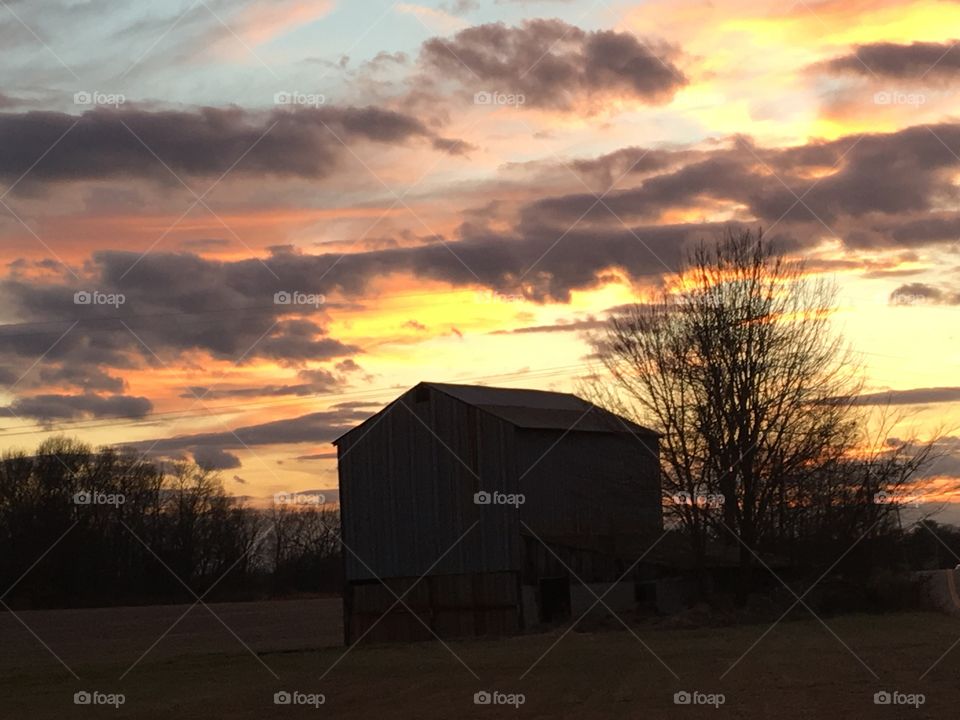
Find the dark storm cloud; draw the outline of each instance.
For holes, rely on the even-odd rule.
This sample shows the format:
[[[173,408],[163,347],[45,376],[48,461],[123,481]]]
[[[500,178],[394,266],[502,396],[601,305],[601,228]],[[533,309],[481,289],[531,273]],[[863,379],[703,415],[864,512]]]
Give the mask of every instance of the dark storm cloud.
[[[452,155],[467,155],[477,147],[463,140],[443,138],[435,138],[432,142],[434,148]]]
[[[525,210],[525,220],[535,222],[572,223],[579,219],[618,222],[617,217],[630,221],[655,219],[667,209],[691,205],[708,198],[746,199],[750,194],[759,192],[766,183],[761,175],[750,168],[746,159],[733,154],[723,154],[648,178],[638,187],[608,192],[600,204],[593,193],[579,193],[536,201]]]
[[[256,114],[237,108],[204,108],[194,111],[148,111],[137,109],[96,109],[77,116],[54,112],[0,113],[0,176],[18,177],[30,169],[30,179],[59,181],[119,177],[171,177],[164,164],[176,173],[191,176],[217,176],[229,170],[236,175],[274,175],[316,178],[330,175],[346,151],[342,144],[364,140],[395,145],[417,138],[430,140],[438,151],[461,155],[469,146],[462,141],[436,137],[424,124],[412,116],[377,108],[334,107],[300,108]]]
[[[768,226],[774,223],[802,223],[837,230],[849,245],[858,247],[933,243],[952,237],[958,224],[955,216],[929,218],[929,214],[939,203],[954,203],[960,198],[951,178],[960,164],[954,153],[960,153],[960,123],[943,123],[935,126],[910,128],[894,133],[856,136],[789,149],[764,149],[741,137],[731,146],[703,153],[675,169],[669,157],[656,159],[668,169],[645,178],[637,185],[607,192],[600,204],[593,193],[578,193],[532,202],[524,211],[524,222],[535,224],[569,225],[576,222],[619,224],[655,220],[671,209],[697,209],[707,202],[722,202],[744,206],[756,221]],[[866,215],[885,216],[886,220],[876,227],[856,221]]]
[[[954,79],[960,67],[960,49],[954,40],[943,43],[919,42],[904,44],[881,42],[856,46],[851,53],[833,59],[816,67],[836,73],[848,73],[867,76],[877,76],[908,80],[919,80],[925,76],[930,79]]]
[[[895,289],[890,296],[890,303],[896,305],[933,304],[960,305],[960,291],[939,288],[925,283],[916,282],[903,285]]]
[[[678,164],[692,155],[698,154],[691,151],[674,151],[637,147],[628,147],[595,158],[574,160],[569,164],[576,170],[596,182],[605,189],[634,175],[646,174],[664,170],[670,166]]]
[[[257,446],[292,443],[328,443],[369,417],[370,412],[345,409],[318,412],[292,418],[237,428],[232,431],[193,434],[130,444],[131,447],[145,451],[149,449],[156,454],[167,454],[187,450],[194,452],[202,447],[213,447],[222,450],[236,450]]]
[[[345,373],[349,373],[362,371],[362,367],[352,359],[349,358],[335,364],[335,368],[339,371]]]
[[[496,335],[513,334],[531,334],[554,333],[573,332],[594,330],[603,328],[609,325],[608,321],[597,319],[588,319],[586,320],[581,320],[559,321],[553,324],[547,325],[529,326],[517,328],[510,330],[502,330],[494,331],[490,334]]]
[[[563,110],[574,110],[581,102],[596,95],[613,94],[622,95],[651,104],[667,102],[688,80],[673,62],[674,51],[666,46],[650,47],[631,34],[611,31],[586,31],[558,20],[538,20],[530,20],[518,27],[509,27],[501,23],[484,24],[460,31],[451,40],[435,38],[425,42],[421,50],[421,62],[428,71],[433,71],[443,80],[456,78],[473,92],[486,91],[525,95],[526,105]]]
[[[311,362],[348,359],[361,350],[328,335],[329,311],[324,305],[275,304],[275,294],[281,291],[314,294],[316,277],[300,272],[281,282],[260,260],[220,263],[189,254],[155,254],[141,258],[132,253],[103,252],[89,260],[83,282],[60,279],[28,282],[14,276],[0,282],[0,302],[19,322],[0,328],[0,367],[6,368],[20,393],[47,392],[66,387],[81,389],[84,399],[92,392],[121,392],[125,370],[165,366],[182,361],[196,351],[240,366],[266,357],[287,366],[304,366]],[[296,384],[261,387],[260,395],[309,395],[328,391],[337,380],[307,371]],[[36,404],[12,410],[50,417],[75,417],[70,405],[50,405],[51,397],[22,400]],[[119,307],[74,304],[75,292],[93,288],[104,294],[124,295],[126,302]],[[92,414],[136,414],[127,408],[98,410],[99,405],[89,404],[79,408]],[[236,396],[247,396],[244,390],[235,390]],[[214,387],[212,398],[221,395]]]
[[[325,460],[335,459],[339,456],[335,450],[330,452],[316,453],[315,454],[296,456],[294,460],[302,461]]]
[[[841,216],[858,217],[867,213],[879,213],[887,215],[929,211],[937,201],[956,199],[956,191],[948,180],[959,164],[955,154],[960,148],[960,123],[942,123],[926,127],[913,127],[893,133],[849,137],[813,148],[818,151],[835,154],[830,173],[818,180],[807,179],[795,184],[787,183],[793,192],[783,188],[764,193],[753,204],[754,210],[762,217],[776,217],[782,207],[797,201],[793,193],[803,197],[803,202],[809,209],[801,208],[800,217],[812,210],[821,220],[828,222]],[[794,152],[776,153],[772,153],[775,162],[787,163],[798,158]]]
[[[235,455],[217,447],[210,446],[208,447],[198,447],[193,452],[193,457],[196,464],[202,468],[208,470],[217,470],[234,469],[242,466],[242,464],[239,458]]]
[[[346,387],[346,381],[329,371],[321,369],[299,371],[298,376],[303,382],[286,384],[271,384],[248,387],[244,386],[213,387],[195,386],[189,388],[179,396],[185,398],[219,399],[228,398],[299,396],[317,395],[335,392]],[[338,369],[352,359],[336,364]]]
[[[164,367],[198,350],[220,360],[242,363],[263,357],[291,366],[332,360],[341,364],[361,351],[329,335],[327,328],[332,307],[274,305],[274,295],[282,290],[361,298],[375,280],[394,273],[447,282],[455,286],[484,286],[509,295],[522,294],[535,301],[567,301],[573,289],[597,287],[607,269],[618,268],[631,278],[654,277],[677,268],[687,243],[719,234],[720,225],[683,225],[571,231],[562,239],[552,228],[529,225],[510,234],[465,232],[457,242],[368,251],[342,256],[338,254],[308,255],[285,251],[261,260],[218,261],[187,253],[154,253],[141,257],[135,253],[115,251],[98,252],[87,265],[84,287],[126,296],[121,309],[74,305],[74,293],[82,287],[62,281],[29,283],[17,278],[0,282],[0,300],[23,324],[0,330],[0,364],[24,372],[41,356],[45,367],[59,368],[57,382],[80,382],[109,383],[106,367],[118,370],[148,366]],[[282,395],[316,394],[335,388],[337,380],[321,374],[299,375],[299,382],[261,387],[262,394]],[[251,387],[212,387],[213,397],[248,396]],[[34,373],[29,373],[20,389],[31,390]],[[342,366],[341,373],[357,369],[356,364]]]
[[[697,225],[653,226],[596,230],[571,230],[561,237],[551,226],[529,224],[508,235],[468,231],[459,241],[445,244],[368,252],[345,257],[327,279],[341,291],[353,294],[360,293],[369,281],[385,272],[405,273],[462,286],[479,285],[507,294],[519,294],[536,301],[567,301],[572,290],[594,287],[601,282],[601,273],[608,268],[620,268],[632,278],[654,276],[677,269],[686,245],[700,237],[715,235],[722,229],[721,225]],[[332,259],[299,261],[301,267],[309,267],[314,263],[321,267]]]
[[[954,242],[960,239],[960,214],[952,213],[942,214],[925,214],[921,217],[896,224],[886,224],[875,229],[881,237],[887,237],[894,245],[906,247],[936,243]],[[874,238],[876,234],[867,237]]]
[[[61,366],[47,366],[39,367],[37,371],[38,378],[41,384],[50,385],[61,385],[79,388],[87,392],[103,392],[118,393],[122,392],[126,384],[123,378],[112,376],[102,369],[95,366],[80,366],[72,364],[65,364]]]
[[[81,395],[47,394],[18,398],[3,410],[18,417],[29,417],[44,421],[84,418],[129,418],[138,419],[147,415],[152,410],[152,404],[147,398],[121,395],[103,396],[90,393]]]
[[[301,368],[311,361],[343,361],[361,352],[327,332],[336,304],[299,307],[273,303],[278,292],[321,294],[350,304],[364,297],[375,280],[394,274],[492,290],[541,302],[567,301],[572,291],[598,287],[613,270],[635,282],[657,282],[663,274],[676,271],[692,242],[717,238],[727,225],[718,223],[659,224],[669,211],[717,202],[739,207],[740,227],[778,224],[770,238],[788,252],[812,248],[829,232],[803,205],[807,205],[852,248],[881,248],[935,243],[949,237],[958,222],[956,213],[930,213],[931,209],[958,199],[952,177],[960,163],[942,144],[960,146],[960,124],[948,124],[836,140],[787,149],[757,147],[745,138],[704,150],[659,150],[644,172],[629,173],[632,164],[645,161],[645,151],[633,148],[585,161],[580,170],[604,178],[627,173],[633,186],[612,191],[603,199],[616,215],[600,205],[577,222],[597,199],[588,193],[548,197],[522,207],[512,227],[507,218],[494,231],[481,222],[464,224],[446,240],[407,246],[377,246],[360,252],[307,255],[287,247],[276,247],[270,257],[222,261],[187,253],[155,252],[146,255],[114,250],[97,252],[81,269],[80,283],[52,275],[27,280],[26,269],[15,267],[0,284],[0,303],[21,325],[0,329],[0,364],[22,373],[42,355],[45,367],[58,367],[61,381],[87,391],[120,391],[104,370],[160,365],[196,350],[220,360],[247,362],[263,357]],[[74,292],[92,289],[126,296],[121,309],[75,305]],[[265,388],[266,394],[295,395],[326,391],[325,379],[302,379]],[[31,372],[20,388],[30,390],[38,374]],[[213,388],[243,396],[250,388]]]
[[[326,329],[315,322],[299,319],[279,322],[274,326],[274,330],[258,344],[255,351],[258,356],[274,359],[281,364],[297,363],[305,359],[324,360],[345,355],[358,350],[354,347],[348,346],[335,339],[321,336],[326,335]]]
[[[935,387],[931,388],[918,388],[903,390],[895,390],[861,395],[856,398],[855,403],[861,405],[905,405],[939,403],[960,402],[960,387]]]

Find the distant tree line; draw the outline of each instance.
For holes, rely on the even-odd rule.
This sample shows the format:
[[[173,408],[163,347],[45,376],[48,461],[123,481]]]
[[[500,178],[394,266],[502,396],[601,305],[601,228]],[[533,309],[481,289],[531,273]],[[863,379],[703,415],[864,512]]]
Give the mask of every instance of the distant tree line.
[[[71,439],[56,438],[45,441],[34,453],[9,452],[0,457],[0,599],[12,607],[64,607],[194,601],[196,594],[206,601],[268,597],[296,593],[340,591],[339,512],[322,504],[285,504],[256,509],[227,494],[216,474],[190,463],[154,464],[133,453],[112,448],[94,449]]]

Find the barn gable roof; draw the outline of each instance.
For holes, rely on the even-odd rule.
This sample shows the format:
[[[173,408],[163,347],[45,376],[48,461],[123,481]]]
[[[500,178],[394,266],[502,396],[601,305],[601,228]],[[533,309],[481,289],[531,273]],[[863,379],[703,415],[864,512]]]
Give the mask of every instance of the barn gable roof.
[[[599,407],[573,394],[538,390],[424,382],[415,387],[426,386],[505,421],[519,428],[608,433],[628,433],[658,437],[659,433]],[[390,408],[396,400],[361,424],[334,440],[334,444]]]

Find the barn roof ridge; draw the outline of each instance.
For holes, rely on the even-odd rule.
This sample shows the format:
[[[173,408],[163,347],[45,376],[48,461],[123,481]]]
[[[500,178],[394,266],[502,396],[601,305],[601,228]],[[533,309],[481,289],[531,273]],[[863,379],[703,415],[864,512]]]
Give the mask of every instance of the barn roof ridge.
[[[332,442],[336,445],[342,439],[390,409],[397,401],[412,390],[425,385],[463,403],[472,406],[518,428],[640,434],[659,437],[659,433],[594,404],[572,393],[524,388],[502,388],[489,386],[421,381],[400,395],[376,413],[342,434]]]
[[[456,399],[493,415],[517,427],[531,429],[553,429],[571,431],[582,431],[642,434],[660,436],[657,432],[614,413],[572,393],[534,389],[500,388],[487,386],[424,382],[420,384],[428,385]],[[522,400],[535,398],[548,403],[531,404]],[[589,415],[587,422],[582,422]]]

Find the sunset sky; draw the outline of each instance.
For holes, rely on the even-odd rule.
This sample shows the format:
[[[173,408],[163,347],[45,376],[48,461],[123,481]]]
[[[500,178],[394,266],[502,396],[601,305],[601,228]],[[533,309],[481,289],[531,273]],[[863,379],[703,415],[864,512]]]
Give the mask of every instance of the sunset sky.
[[[0,5],[3,81],[0,87],[0,449],[32,448],[49,435],[66,434],[96,444],[130,444],[151,458],[191,458],[220,469],[228,492],[260,498],[282,491],[337,488],[331,441],[420,379],[571,391],[595,366],[591,338],[614,307],[648,298],[670,279],[691,242],[714,239],[728,224],[761,227],[779,246],[840,285],[836,323],[866,366],[866,404],[890,401],[906,416],[897,433],[945,431],[944,456],[929,473],[948,494],[960,478],[960,51],[960,3],[956,0],[652,0],[449,0],[438,2],[251,0],[5,0]]]

